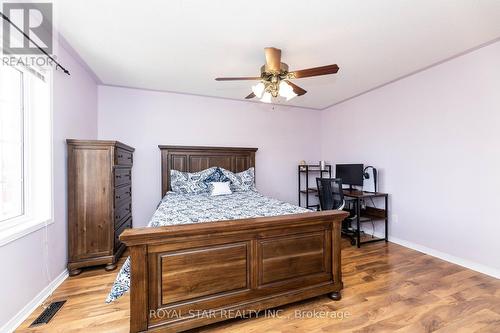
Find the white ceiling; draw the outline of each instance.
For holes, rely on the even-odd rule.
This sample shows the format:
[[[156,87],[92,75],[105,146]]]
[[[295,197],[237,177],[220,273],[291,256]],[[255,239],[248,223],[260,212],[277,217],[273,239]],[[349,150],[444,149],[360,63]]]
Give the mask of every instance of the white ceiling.
[[[282,59],[292,70],[337,63],[340,68],[339,74],[312,78],[298,79],[293,81],[308,91],[306,95],[292,99],[290,105],[321,109],[500,37],[500,0],[378,0],[294,1],[276,0],[270,1],[218,0],[151,0],[147,1],[101,0],[72,1],[58,0],[55,7],[58,29],[104,84],[240,99],[251,92],[252,81],[217,82],[213,79],[218,76],[258,76],[260,67],[264,62],[263,48],[267,46],[282,48]]]

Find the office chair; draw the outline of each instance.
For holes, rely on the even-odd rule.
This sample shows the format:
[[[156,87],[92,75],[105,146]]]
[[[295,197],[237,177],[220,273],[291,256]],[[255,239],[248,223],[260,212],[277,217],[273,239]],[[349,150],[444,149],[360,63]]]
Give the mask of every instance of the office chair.
[[[342,189],[342,182],[340,178],[316,178],[316,180],[318,191],[319,199],[321,210],[343,210],[345,203],[344,197]]]
[[[343,193],[342,184],[342,180],[339,178],[316,178],[316,182],[317,184],[319,201],[321,210],[343,210],[345,206],[345,201]],[[342,223],[342,235],[350,239],[351,246],[356,244],[355,234],[350,225],[351,221],[347,217]]]

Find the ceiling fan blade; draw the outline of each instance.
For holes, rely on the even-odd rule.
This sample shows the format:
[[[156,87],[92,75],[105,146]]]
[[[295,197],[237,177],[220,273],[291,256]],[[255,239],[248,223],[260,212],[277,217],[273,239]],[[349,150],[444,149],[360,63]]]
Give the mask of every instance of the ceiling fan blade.
[[[253,92],[251,93],[247,96],[246,95],[245,99],[250,99],[256,97],[256,96]]]
[[[290,72],[294,77],[295,78],[302,78],[316,76],[332,74],[338,73],[339,67],[335,64],[331,65],[330,65],[312,68],[294,71]]]
[[[216,81],[226,81],[243,80],[259,80],[262,78],[260,77],[222,77],[218,78],[215,78]]]
[[[288,80],[284,80],[286,83],[292,87],[294,92],[299,96],[303,95],[307,93],[307,91],[291,82]]]
[[[281,58],[281,50],[273,47],[268,47],[266,48],[265,49],[265,55],[266,59],[267,69],[271,70],[278,71],[280,70]]]

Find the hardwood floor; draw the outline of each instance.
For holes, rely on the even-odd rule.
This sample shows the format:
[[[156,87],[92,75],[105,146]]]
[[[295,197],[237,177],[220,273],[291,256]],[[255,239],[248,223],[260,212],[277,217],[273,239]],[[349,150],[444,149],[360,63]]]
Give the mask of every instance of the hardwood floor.
[[[376,243],[357,249],[344,242],[342,267],[345,287],[342,293],[342,301],[333,301],[324,296],[279,308],[272,312],[248,319],[239,319],[203,327],[199,332],[388,332],[500,332],[500,280],[473,271],[394,244]],[[104,300],[118,271],[105,272],[103,268],[83,272],[80,276],[68,278],[52,295],[51,300],[67,299],[67,302],[49,324],[29,329],[29,325],[43,310],[38,308],[19,328],[16,332],[128,332],[129,310],[129,298],[128,294],[112,304],[105,304]]]

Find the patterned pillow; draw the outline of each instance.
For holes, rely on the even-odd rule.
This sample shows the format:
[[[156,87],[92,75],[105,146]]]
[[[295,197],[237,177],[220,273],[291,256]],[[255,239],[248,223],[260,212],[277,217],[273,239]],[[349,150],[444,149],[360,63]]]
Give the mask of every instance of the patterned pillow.
[[[234,192],[242,192],[246,191],[255,190],[255,181],[254,166],[244,171],[236,174],[226,169],[220,168],[222,172],[231,182],[231,190]]]
[[[171,185],[171,189],[173,192],[185,194],[199,194],[208,191],[208,187],[206,182],[204,181],[208,178],[216,171],[217,167],[213,167],[194,173],[183,172],[176,170],[171,170],[171,176],[170,181]]]
[[[216,170],[204,180],[205,184],[207,184],[207,187],[210,183],[215,182],[225,182],[230,181],[223,173],[219,167],[215,167]]]

